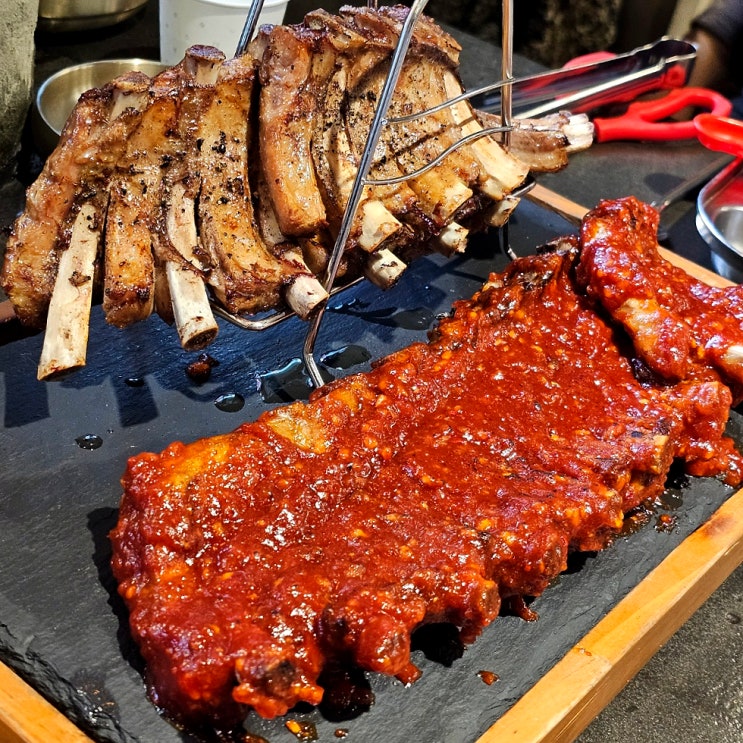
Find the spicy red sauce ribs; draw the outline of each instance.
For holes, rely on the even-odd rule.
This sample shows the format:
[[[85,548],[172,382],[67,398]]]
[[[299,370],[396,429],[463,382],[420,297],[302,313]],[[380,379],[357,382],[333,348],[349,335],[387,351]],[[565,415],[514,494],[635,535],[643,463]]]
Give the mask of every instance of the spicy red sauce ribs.
[[[378,362],[370,372],[347,377],[318,390],[310,401],[270,410],[235,432],[132,457],[125,475],[119,523],[112,533],[114,572],[130,612],[131,630],[145,658],[154,701],[181,721],[239,719],[249,706],[265,717],[280,715],[300,701],[318,704],[323,693],[317,678],[325,666],[338,659],[409,682],[419,674],[410,657],[410,633],[425,622],[454,622],[468,643],[495,617],[504,598],[539,595],[564,568],[569,551],[605,548],[631,508],[661,493],[671,462],[681,458],[689,471],[740,482],[743,462],[723,431],[740,373],[728,366],[741,340],[741,288],[712,291],[665,264],[655,249],[656,213],[633,199],[603,203],[585,219],[580,239],[562,239],[540,255],[517,259],[439,324],[429,344],[417,343]],[[666,375],[661,360],[672,352],[667,327],[687,338],[680,374]],[[639,336],[655,342],[631,344]]]

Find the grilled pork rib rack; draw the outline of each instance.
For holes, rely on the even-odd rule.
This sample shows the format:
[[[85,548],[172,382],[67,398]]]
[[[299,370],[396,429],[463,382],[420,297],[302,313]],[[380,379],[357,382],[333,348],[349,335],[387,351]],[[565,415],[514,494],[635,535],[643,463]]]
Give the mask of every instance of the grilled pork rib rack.
[[[151,79],[135,72],[84,94],[67,122],[59,145],[28,192],[25,210],[17,220],[7,246],[1,282],[23,324],[47,329],[38,376],[42,378],[84,364],[90,302],[99,294],[107,321],[121,327],[156,313],[176,325],[183,347],[194,350],[211,342],[217,331],[210,300],[235,316],[286,307],[306,318],[328,295],[321,281],[344,212],[374,111],[408,9],[397,6],[376,10],[348,7],[337,15],[315,10],[299,25],[264,27],[243,55],[227,60],[216,48],[192,47],[182,62]],[[510,153],[490,136],[463,145],[430,171],[414,174],[443,150],[484,126],[466,101],[461,101],[432,115],[386,126],[370,175],[387,180],[413,174],[397,183],[366,186],[343,255],[339,273],[346,281],[363,274],[383,287],[393,283],[407,262],[424,251],[463,251],[468,230],[505,222],[516,200],[510,196],[531,170],[561,167],[575,141],[563,132],[573,130],[570,117],[560,116],[516,128]],[[424,16],[418,19],[390,110],[392,117],[420,112],[461,92],[457,70],[460,45]],[[585,147],[591,136],[578,138]]]
[[[236,721],[251,707],[265,717],[281,715],[300,701],[318,704],[324,692],[317,680],[323,668],[337,660],[412,682],[419,674],[410,657],[410,633],[425,622],[452,622],[469,643],[496,617],[503,599],[539,595],[564,568],[569,551],[607,547],[629,510],[661,493],[672,461],[681,460],[691,474],[719,477],[732,485],[742,481],[743,460],[724,433],[730,405],[743,399],[743,290],[709,288],[663,260],[656,249],[657,212],[633,199],[602,203],[583,222],[580,238],[561,239],[537,256],[519,258],[439,324],[429,344],[417,343],[378,362],[370,372],[347,377],[316,391],[310,401],[273,409],[231,433],[132,457],[125,475],[119,522],[112,534],[114,573],[130,613],[130,627],[145,659],[153,702],[183,723]]]

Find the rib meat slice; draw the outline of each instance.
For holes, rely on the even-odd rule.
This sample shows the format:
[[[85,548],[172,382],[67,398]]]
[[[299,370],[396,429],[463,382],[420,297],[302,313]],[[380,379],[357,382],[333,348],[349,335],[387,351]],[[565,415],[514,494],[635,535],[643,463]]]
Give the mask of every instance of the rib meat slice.
[[[513,118],[513,128],[510,133],[508,149],[518,160],[527,165],[532,172],[555,172],[566,166],[568,161],[568,153],[589,147],[594,135],[594,128],[586,114],[572,114],[568,112],[559,112],[535,119]],[[477,111],[477,117],[484,127],[500,127],[503,121],[500,116],[488,112]]]
[[[107,213],[105,237],[103,310],[109,323],[121,327],[149,316],[153,311],[155,293],[154,289],[155,273],[151,242],[151,226],[147,216],[154,208],[158,192],[155,187],[155,181],[159,180],[157,171],[144,172],[138,162],[144,150],[138,145],[143,140],[148,143],[153,129],[134,130],[109,185],[110,196]],[[153,112],[149,112],[148,120],[152,119]]]
[[[540,256],[519,259],[441,323],[429,344],[416,343],[379,362],[372,371],[333,382],[307,402],[274,409],[232,433],[133,457],[126,472],[119,522],[112,534],[114,572],[130,612],[131,629],[146,661],[154,702],[182,721],[238,719],[248,705],[266,718],[283,713],[300,701],[317,703],[323,694],[317,679],[325,664],[337,658],[410,682],[419,675],[410,658],[410,632],[427,621],[453,621],[468,642],[496,617],[502,598],[539,594],[564,567],[569,551],[606,547],[629,509],[661,492],[670,463],[677,457],[739,482],[743,464],[723,432],[732,395],[714,372],[675,385],[638,381],[629,345],[575,282],[577,244],[567,239]],[[594,219],[613,229],[600,211]]]
[[[273,254],[260,236],[253,209],[249,173],[249,155],[253,122],[250,115],[256,69],[255,62],[248,54],[225,62],[221,67],[214,95],[200,118],[197,136],[200,143],[199,171],[201,178],[199,201],[200,235],[204,248],[215,258],[215,266],[208,279],[221,303],[230,311],[236,313],[264,311],[281,305],[284,299],[284,290],[301,277],[307,282],[317,283],[304,263],[296,257],[291,259],[284,253]],[[307,311],[325,296],[319,284],[315,302],[310,302]]]
[[[173,159],[172,132],[177,130],[177,96],[166,94],[176,83],[179,74],[172,68],[153,78],[150,100],[138,118],[136,127],[131,133],[111,179],[105,238],[105,270],[103,308],[107,321],[120,328],[152,314],[155,296],[155,259],[153,244],[162,221],[160,215],[163,186],[163,169],[167,168]]]
[[[314,54],[315,87],[318,104],[312,131],[312,158],[318,177],[318,181],[328,213],[328,222],[333,235],[337,235],[348,202],[359,165],[359,154],[354,151],[346,124],[345,112],[347,92],[354,80],[369,73],[388,52],[377,45],[367,43],[363,36],[347,26],[338,17],[321,10],[308,13],[304,22],[315,33],[316,47]],[[405,210],[405,196],[398,187],[371,188],[367,185],[363,190],[347,243],[347,250],[357,246],[366,251],[373,251],[392,236],[408,235],[393,211]],[[362,135],[366,138],[369,130],[367,126]]]
[[[322,85],[313,66],[318,60],[312,56],[316,34],[301,26],[276,26],[267,34],[263,44],[265,49],[261,57],[261,80],[259,130],[259,151],[270,194],[282,232],[289,236],[312,235],[326,226],[326,211],[317,182],[311,152],[312,121],[317,111],[318,84]]]
[[[126,97],[139,94],[149,79],[142,73],[130,73],[100,88],[88,91],[81,96],[66,123],[58,146],[49,156],[39,177],[27,190],[25,210],[15,223],[6,246],[2,278],[3,287],[14,306],[16,314],[23,323],[35,327],[44,327],[46,314],[56,278],[60,252],[66,248],[78,208],[83,201],[94,200],[97,213],[105,208],[107,180],[115,164],[132,122],[131,112],[126,111]]]
[[[447,100],[443,71],[458,69],[460,46],[439,28],[434,44],[419,32],[413,34],[409,51],[402,69],[388,118],[424,111]],[[388,148],[404,172],[411,172],[438,156],[448,147],[461,139],[462,131],[445,109],[403,124],[392,124],[387,134]],[[471,186],[475,184],[480,173],[480,165],[466,146],[450,155],[435,170],[412,180],[413,186],[425,202],[437,211],[440,219],[447,220],[472,194]],[[343,8],[344,15],[367,39],[381,45],[391,55],[397,43],[402,26],[394,17],[365,8]],[[350,128],[355,132],[365,132],[374,109],[369,103],[380,91],[387,73],[387,65],[381,65],[375,72],[375,80],[362,80],[350,92],[349,109],[358,108],[360,121],[365,112],[366,127],[355,125]],[[357,140],[357,145],[363,145],[363,140]]]

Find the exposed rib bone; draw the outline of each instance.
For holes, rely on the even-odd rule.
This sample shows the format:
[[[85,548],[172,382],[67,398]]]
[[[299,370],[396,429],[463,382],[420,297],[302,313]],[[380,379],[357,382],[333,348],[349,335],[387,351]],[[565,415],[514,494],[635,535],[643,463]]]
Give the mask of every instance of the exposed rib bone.
[[[95,263],[101,236],[101,226],[94,203],[86,203],[81,206],[73,225],[69,246],[61,254],[55,284],[50,303],[46,329],[37,374],[39,380],[47,379],[62,372],[85,366],[89,324],[89,318],[93,291]]]
[[[587,149],[593,143],[594,133],[594,126],[586,114],[568,114],[568,121],[563,128],[563,132],[568,140],[568,145],[567,149],[569,153],[581,151]]]
[[[388,289],[394,285],[401,276],[407,265],[396,256],[389,249],[381,248],[369,256],[364,268],[364,275],[374,284],[378,287],[384,290]]]
[[[511,214],[520,202],[520,198],[512,195],[508,195],[501,200],[495,203],[485,218],[488,225],[492,227],[501,227],[506,224]]]
[[[461,225],[455,222],[450,222],[437,237],[437,246],[439,251],[447,255],[455,253],[462,253],[466,250],[469,231]]]
[[[60,252],[64,248],[63,233],[71,218],[71,212],[83,184],[87,183],[91,169],[98,168],[99,138],[110,117],[112,87],[84,92],[64,126],[59,144],[49,156],[39,177],[27,190],[25,210],[16,221],[6,244],[3,271],[3,287],[14,305],[17,315],[23,324],[43,329],[56,275]]]
[[[309,274],[298,274],[290,284],[285,288],[285,299],[287,304],[300,318],[305,319],[311,314],[312,310],[328,297],[328,295],[324,288],[315,277]]]
[[[198,350],[211,343],[218,333],[218,326],[213,314],[205,284],[200,273],[179,261],[167,261],[165,266],[171,297],[176,328],[183,348],[187,350]],[[194,217],[195,207],[193,199],[186,194],[186,189],[181,182],[171,188],[169,206],[167,216],[167,235],[174,249],[189,263],[196,265],[199,260],[195,252],[198,240]]]
[[[505,151],[501,146],[487,136],[472,142],[469,147],[480,162],[483,172],[480,181],[480,188],[487,195],[496,201],[501,199],[521,184],[528,174],[528,169],[525,165]],[[482,131],[482,127],[473,114],[472,110],[466,102],[460,101],[450,107],[453,116],[465,135]],[[444,80],[448,98],[454,98],[462,93],[462,88],[452,71],[444,71]]]
[[[358,239],[359,246],[369,252],[374,250],[389,237],[400,229],[401,223],[386,207],[381,201],[370,199],[362,205],[361,212],[361,233]]]

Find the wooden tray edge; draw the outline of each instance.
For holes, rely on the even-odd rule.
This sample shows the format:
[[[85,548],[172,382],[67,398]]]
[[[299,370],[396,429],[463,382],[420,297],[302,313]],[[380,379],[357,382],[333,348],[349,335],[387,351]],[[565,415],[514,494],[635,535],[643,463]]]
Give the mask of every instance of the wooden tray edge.
[[[477,743],[500,743],[517,740],[521,743],[564,743],[574,740],[657,651],[743,561],[743,490],[739,490],[641,582],[479,739]]]
[[[5,743],[49,743],[53,741],[63,741],[67,743],[93,743],[73,723],[4,664],[0,661],[0,742]]]

